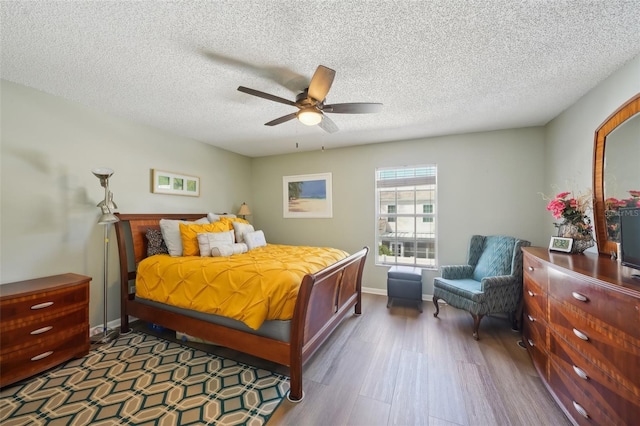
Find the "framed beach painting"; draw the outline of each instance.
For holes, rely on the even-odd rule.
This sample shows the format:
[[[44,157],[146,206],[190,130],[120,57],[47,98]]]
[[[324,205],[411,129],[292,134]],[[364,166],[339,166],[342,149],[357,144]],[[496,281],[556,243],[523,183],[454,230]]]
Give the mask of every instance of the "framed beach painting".
[[[179,195],[196,196],[200,196],[200,181],[198,177],[181,174],[154,169],[152,169],[152,193]]]
[[[331,173],[321,173],[319,174],[312,174],[283,177],[283,214],[284,218],[332,218],[332,177]]]

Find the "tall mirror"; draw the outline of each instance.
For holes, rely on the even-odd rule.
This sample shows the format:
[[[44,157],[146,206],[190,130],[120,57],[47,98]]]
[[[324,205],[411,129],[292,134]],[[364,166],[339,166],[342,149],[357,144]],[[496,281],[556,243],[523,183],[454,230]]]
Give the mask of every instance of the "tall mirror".
[[[610,254],[617,251],[617,245],[619,241],[619,221],[618,210],[623,207],[636,206],[640,200],[640,93],[638,93],[607,118],[595,132],[593,177],[594,199],[594,216],[595,228],[598,250],[602,254]]]

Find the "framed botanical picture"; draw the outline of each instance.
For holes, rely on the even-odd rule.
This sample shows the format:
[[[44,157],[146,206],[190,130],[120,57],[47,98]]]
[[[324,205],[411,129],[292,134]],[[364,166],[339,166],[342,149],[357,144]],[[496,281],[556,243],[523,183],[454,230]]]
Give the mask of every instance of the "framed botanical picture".
[[[573,244],[573,238],[555,237],[551,237],[549,248],[551,250],[563,252],[567,252],[567,253],[571,252]]]
[[[332,177],[331,173],[321,173],[319,174],[312,174],[283,177],[283,218],[332,218]]]
[[[196,197],[200,195],[200,181],[198,177],[170,172],[154,169],[152,169],[152,193],[179,195],[196,196]]]

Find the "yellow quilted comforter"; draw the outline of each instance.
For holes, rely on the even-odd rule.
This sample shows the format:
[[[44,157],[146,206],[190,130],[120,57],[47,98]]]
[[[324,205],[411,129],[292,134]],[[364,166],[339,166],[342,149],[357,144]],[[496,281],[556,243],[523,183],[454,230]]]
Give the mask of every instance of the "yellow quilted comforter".
[[[343,250],[328,248],[268,244],[245,253],[226,257],[171,257],[167,255],[155,255],[142,260],[138,266],[136,282],[136,295],[142,298],[179,307],[228,317],[239,320],[254,329],[258,329],[265,320],[287,320],[292,318],[296,299],[303,276],[308,273],[314,273],[348,256]]]

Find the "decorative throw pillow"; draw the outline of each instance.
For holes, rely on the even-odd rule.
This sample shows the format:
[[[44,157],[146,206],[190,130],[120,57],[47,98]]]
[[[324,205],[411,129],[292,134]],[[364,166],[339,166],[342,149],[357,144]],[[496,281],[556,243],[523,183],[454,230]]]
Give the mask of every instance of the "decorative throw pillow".
[[[236,240],[237,243],[245,243],[245,234],[255,231],[253,226],[248,223],[238,222],[240,221],[233,221],[232,225],[235,232]]]
[[[169,253],[172,256],[182,256],[183,252],[182,241],[179,226],[180,223],[191,224],[208,224],[209,221],[205,216],[195,221],[190,221],[166,219],[160,219],[160,226],[161,232]]]
[[[230,256],[236,254],[241,254],[247,252],[248,248],[246,244],[240,243],[235,243],[233,244],[222,244],[215,246],[211,249],[211,256],[213,257]]]
[[[150,256],[158,254],[169,254],[168,249],[163,239],[162,235],[161,230],[152,228],[148,228],[146,233],[147,243],[147,256]]]
[[[198,233],[197,236],[198,244],[199,248],[200,256],[211,256],[212,248],[219,245],[231,245],[235,243],[234,231],[224,231],[226,232],[202,233]]]
[[[200,224],[188,224],[180,223],[179,226],[183,249],[183,256],[197,256],[200,254],[197,236],[198,233],[211,233],[228,231],[226,224],[219,221],[219,222]]]
[[[265,236],[262,230],[257,230],[259,231],[250,232],[244,235],[244,239],[247,246],[249,250],[253,250],[253,249],[267,245],[266,241]]]
[[[236,218],[236,215],[232,214],[224,213],[213,213],[211,212],[207,214],[208,221],[212,223],[215,222],[220,221],[222,217],[229,218]]]
[[[248,224],[250,223],[245,219],[240,218],[224,216],[220,218],[221,221],[226,223],[228,226],[230,230],[234,228],[233,224],[237,223]]]

